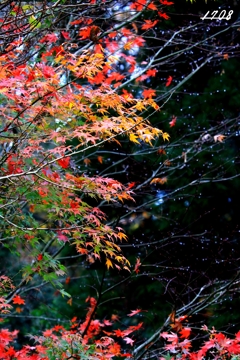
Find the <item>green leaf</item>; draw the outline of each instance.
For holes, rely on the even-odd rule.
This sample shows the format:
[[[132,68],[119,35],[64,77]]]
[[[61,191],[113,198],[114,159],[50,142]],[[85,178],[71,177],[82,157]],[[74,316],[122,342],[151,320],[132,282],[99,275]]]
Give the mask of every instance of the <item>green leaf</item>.
[[[31,27],[31,28],[35,28],[37,29],[41,27],[41,22],[36,19],[35,16],[31,15],[29,18],[29,23]]]
[[[27,10],[31,9],[34,7],[31,5],[23,5],[22,8],[24,11]]]
[[[64,296],[66,296],[70,298],[71,298],[71,295],[68,293],[63,289],[61,289],[60,292],[64,298]]]

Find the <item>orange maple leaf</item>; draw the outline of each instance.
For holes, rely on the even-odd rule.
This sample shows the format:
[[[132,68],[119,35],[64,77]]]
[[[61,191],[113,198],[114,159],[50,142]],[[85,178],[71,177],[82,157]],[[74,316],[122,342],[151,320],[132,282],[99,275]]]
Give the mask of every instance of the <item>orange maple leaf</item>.
[[[18,306],[17,308],[16,306],[16,312],[19,313],[23,312],[23,308],[22,308]]]
[[[135,24],[133,21],[132,26],[136,33],[138,33],[138,28],[136,24],[136,22]]]
[[[164,163],[164,165],[169,166],[171,166],[171,162],[168,160],[167,159]]]
[[[222,135],[223,134],[219,134],[214,136],[214,140],[215,142],[220,141],[218,142],[223,142],[223,141],[226,136]]]
[[[163,149],[161,148],[157,150],[157,154],[162,155],[166,155],[166,151]]]
[[[103,162],[103,157],[102,156],[98,156],[97,159],[100,164],[104,163]]]
[[[111,260],[110,259],[106,259],[106,264],[108,271],[111,266],[113,269],[113,264]]]
[[[167,177],[162,177],[164,178],[153,178],[151,182],[149,183],[151,184],[155,184],[153,183],[157,184],[155,183],[163,184],[167,182]]]
[[[119,316],[115,314],[112,314],[111,316],[111,320],[114,321],[119,321]]]
[[[182,330],[183,326],[183,322],[189,317],[187,315],[183,315],[185,316],[182,316],[178,318],[174,319],[173,323],[171,324],[170,325],[174,331],[178,332],[178,331]],[[171,315],[176,312],[174,312],[170,314],[170,321],[171,319]]]
[[[87,158],[86,157],[83,161],[87,167],[91,162],[91,160]]]
[[[82,254],[88,254],[88,250],[87,249],[78,247],[77,249],[77,253],[78,252]]]

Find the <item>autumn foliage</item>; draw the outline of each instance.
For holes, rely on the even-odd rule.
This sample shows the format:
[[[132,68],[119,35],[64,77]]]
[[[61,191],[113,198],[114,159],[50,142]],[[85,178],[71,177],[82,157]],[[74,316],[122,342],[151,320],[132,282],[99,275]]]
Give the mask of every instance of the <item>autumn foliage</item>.
[[[137,0],[129,2],[129,7],[121,17],[111,9],[111,21],[99,21],[107,9],[104,1],[101,8],[95,0],[87,1],[79,7],[55,0],[52,4],[9,2],[0,20],[0,26],[3,38],[0,60],[0,200],[1,237],[6,248],[21,257],[21,280],[18,285],[6,274],[0,276],[0,308],[3,326],[0,332],[0,359],[15,359],[110,359],[116,357],[131,358],[137,335],[144,325],[136,320],[126,326],[119,322],[117,314],[103,320],[97,319],[98,300],[91,296],[86,299],[86,314],[80,319],[75,317],[65,326],[60,323],[42,332],[41,336],[30,336],[30,344],[18,349],[13,345],[19,331],[4,328],[4,317],[14,308],[19,314],[25,305],[24,286],[39,278],[45,283],[51,284],[62,296],[66,296],[71,307],[72,297],[64,289],[62,280],[64,276],[70,281],[65,264],[58,256],[67,246],[75,250],[74,255],[83,258],[90,264],[101,263],[109,270],[131,272],[131,264],[123,252],[120,245],[129,239],[121,226],[112,227],[106,224],[107,216],[100,208],[99,202],[113,203],[120,207],[125,202],[134,202],[135,181],[124,185],[116,179],[95,174],[91,176],[84,171],[92,161],[88,158],[88,152],[108,144],[117,144],[121,149],[123,138],[132,145],[151,146],[158,138],[162,143],[170,141],[170,134],[152,125],[147,116],[149,109],[159,113],[160,108],[156,101],[156,90],[146,86],[145,81],[156,76],[157,72],[150,60],[137,64],[137,54],[145,45],[145,36],[161,22],[169,20],[168,9],[174,2]],[[175,319],[158,337],[165,341],[162,360],[167,352],[183,359],[201,359],[209,353],[227,358],[234,354],[240,354],[240,333],[232,340],[213,330],[206,329],[210,337],[198,352],[191,352],[191,328],[183,325],[183,319]],[[171,74],[167,74],[162,83],[163,87],[171,89],[175,80]],[[152,176],[150,185],[164,185],[169,178]],[[139,256],[132,272],[137,275],[141,272],[142,263]],[[134,96],[127,86],[132,80],[140,90]],[[62,24],[65,15],[74,11],[66,29]],[[127,315],[130,320],[146,310],[136,309]],[[121,59],[126,65],[126,73],[120,73],[118,64]],[[173,115],[168,127],[176,127],[177,117]],[[221,143],[224,139],[224,135],[219,134],[214,140]],[[96,161],[102,165],[104,161],[103,156],[97,156]],[[158,155],[162,156],[167,153],[159,148]],[[171,162],[165,159],[163,164],[170,166]],[[5,245],[4,241],[10,239],[9,244]]]
[[[93,317],[96,311],[97,299],[90,297],[85,300],[89,305],[85,320],[81,325],[76,316],[70,321],[68,329],[60,325],[56,325],[52,328],[44,331],[42,336],[36,336],[31,338],[35,341],[35,346],[25,346],[19,351],[15,350],[12,344],[17,336],[18,330],[11,331],[3,328],[0,332],[0,358],[8,360],[13,359],[27,359],[31,360],[50,359],[68,359],[72,357],[78,359],[83,357],[87,359],[109,359],[118,356],[125,358],[131,357],[131,353],[122,352],[121,346],[118,342],[118,338],[122,338],[127,344],[133,345],[134,341],[129,335],[137,331],[142,327],[142,323],[122,330],[110,330],[114,324],[114,320],[106,320],[101,321]],[[5,313],[6,309],[0,311]],[[15,297],[13,303],[16,304]],[[22,304],[24,302],[17,302]],[[3,299],[0,299],[3,303]],[[131,316],[136,314],[131,314]]]
[[[147,91],[143,92],[144,99],[134,99],[126,90],[121,93],[115,91],[116,80],[120,82],[121,76],[115,70],[116,59],[111,54],[106,58],[102,47],[85,50],[75,55],[61,45],[57,45],[58,37],[55,33],[48,33],[39,40],[45,49],[38,61],[16,65],[16,61],[24,51],[19,48],[23,40],[19,39],[11,43],[7,53],[0,57],[1,74],[0,89],[2,101],[1,114],[2,121],[1,138],[9,149],[2,154],[1,165],[1,180],[6,188],[11,185],[12,190],[17,190],[18,213],[15,213],[11,221],[4,215],[6,236],[13,231],[16,237],[23,236],[28,242],[28,246],[35,245],[38,232],[54,231],[58,243],[70,241],[79,253],[90,255],[94,259],[100,259],[100,252],[105,253],[107,267],[128,268],[128,262],[121,253],[116,241],[127,240],[121,228],[113,230],[103,224],[104,214],[97,208],[90,207],[85,200],[90,197],[113,201],[132,200],[131,191],[114,179],[97,177],[89,177],[84,174],[74,173],[74,159],[94,147],[100,146],[107,142],[119,142],[116,136],[123,135],[129,137],[130,141],[137,143],[141,141],[150,144],[156,137],[161,136],[165,139],[169,136],[153,126],[141,116],[141,112],[149,106],[159,111],[158,106]],[[40,226],[32,219],[24,214],[24,203],[28,205],[31,212],[34,208],[50,214],[45,226]],[[90,26],[82,27],[79,33],[80,39],[90,38],[94,27]],[[131,41],[139,42],[139,37],[126,30],[124,35]],[[8,197],[2,200],[2,207],[6,213],[11,205]],[[43,263],[37,268],[33,269],[41,274],[43,270]],[[114,42],[112,37],[108,37],[110,43]]]
[[[9,42],[0,54],[0,75],[1,123],[0,134],[1,154],[0,165],[1,203],[2,238],[14,237],[12,248],[18,251],[24,250],[27,261],[22,270],[23,281],[16,287],[8,277],[1,278],[1,311],[6,314],[13,306],[17,306],[16,311],[21,314],[25,301],[21,293],[22,286],[37,276],[59,288],[63,296],[67,294],[58,278],[66,274],[66,268],[56,257],[67,244],[75,247],[77,255],[85,256],[88,262],[103,261],[107,268],[124,269],[130,272],[130,264],[119,247],[118,242],[128,241],[121,227],[112,228],[105,223],[106,215],[96,206],[92,206],[89,199],[120,203],[126,201],[134,201],[132,189],[111,178],[87,175],[76,165],[79,161],[88,166],[90,160],[85,155],[88,150],[102,146],[106,143],[115,142],[121,147],[120,136],[127,138],[133,143],[145,143],[150,145],[158,136],[168,140],[168,134],[152,126],[142,113],[150,107],[159,112],[159,107],[153,99],[155,91],[145,89],[140,97],[135,98],[125,89],[120,90],[124,76],[117,71],[117,62],[120,55],[129,65],[128,74],[135,72],[136,59],[127,52],[133,47],[141,48],[145,41],[139,34],[135,24],[102,30],[95,22],[94,18],[79,15],[71,21],[69,30],[54,30],[45,25],[44,15],[53,22],[57,19],[52,16],[58,5],[58,1],[52,3],[52,10],[41,5],[11,3],[1,19],[1,32],[11,34]],[[121,353],[121,347],[111,336],[119,337],[132,346],[134,341],[128,335],[141,328],[141,324],[122,330],[107,331],[106,327],[113,326],[110,321],[101,322],[95,319],[97,301],[93,298],[87,298],[90,305],[85,322],[79,324],[77,319],[72,320],[69,330],[59,325],[43,332],[43,336],[35,338],[37,346],[26,346],[17,352],[11,344],[19,332],[2,329],[0,334],[1,358],[8,359],[69,358],[83,352],[87,358],[110,358],[116,355],[131,356]],[[132,2],[131,7],[135,15],[144,11],[158,11],[154,3]],[[146,20],[141,29],[147,31],[159,21]],[[94,14],[95,1],[89,1],[89,12]],[[154,76],[156,71],[146,68],[146,77]],[[39,213],[44,215],[43,219],[37,218]],[[47,250],[54,246],[54,252]],[[102,157],[97,160],[102,163]]]

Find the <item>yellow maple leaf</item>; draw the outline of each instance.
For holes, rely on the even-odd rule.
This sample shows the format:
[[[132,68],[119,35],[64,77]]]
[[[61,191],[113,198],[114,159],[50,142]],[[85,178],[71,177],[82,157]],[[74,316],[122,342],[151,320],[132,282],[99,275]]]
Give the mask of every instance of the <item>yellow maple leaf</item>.
[[[103,162],[103,157],[102,156],[98,156],[97,158],[98,162],[102,164]]]
[[[117,234],[121,242],[123,239],[127,241],[127,235],[122,232],[118,232],[118,234]]]
[[[134,107],[138,110],[141,111],[146,109],[146,108],[141,101],[138,101]]]
[[[111,260],[107,258],[106,263],[106,264],[108,271],[111,266],[113,269],[113,265]]]
[[[165,142],[165,140],[169,141],[169,139],[170,135],[168,133],[164,132],[162,135],[162,136],[164,140]]]
[[[135,134],[130,134],[129,138],[130,140],[131,141],[135,143],[138,143],[139,145],[139,140],[138,142],[137,138]]]
[[[127,42],[124,46],[124,48],[125,50],[129,50],[133,47],[133,43],[134,42],[131,41]]]

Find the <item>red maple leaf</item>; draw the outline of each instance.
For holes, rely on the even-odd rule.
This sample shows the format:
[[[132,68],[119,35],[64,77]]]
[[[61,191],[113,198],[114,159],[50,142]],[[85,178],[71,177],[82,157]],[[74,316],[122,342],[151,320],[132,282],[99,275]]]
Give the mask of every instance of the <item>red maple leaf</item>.
[[[136,184],[136,182],[132,182],[128,184],[127,189],[128,190],[129,190],[135,186]]]
[[[174,127],[176,124],[177,117],[173,115],[172,118],[173,119],[169,122],[170,126],[170,127]]]
[[[149,6],[148,4],[147,9],[156,10],[157,10],[157,8],[154,3],[149,3]]]
[[[54,43],[58,40],[58,39],[57,35],[55,33],[51,33],[46,35],[41,39],[38,41],[41,43],[47,42]]]
[[[158,70],[154,69],[149,69],[146,73],[147,76],[151,76],[155,77]]]
[[[240,341],[240,331],[238,331],[235,335],[237,341]]]
[[[170,75],[167,79],[166,83],[166,87],[170,86],[171,82],[172,84],[173,77],[171,76]]]
[[[134,10],[134,9],[138,11],[141,11],[144,7],[146,3],[146,0],[139,0],[135,2],[130,5],[130,8]]]
[[[114,330],[115,335],[118,337],[123,337],[125,335],[124,331],[122,331],[118,329],[116,330]]]
[[[162,12],[158,12],[158,15],[166,20],[170,19],[170,18],[167,14]]]
[[[86,39],[90,37],[91,27],[83,27],[79,32],[79,36],[81,36],[80,40],[81,38],[81,40]]]
[[[123,97],[127,99],[132,98],[133,98],[133,95],[126,90],[124,89],[122,89]]]
[[[65,242],[69,241],[68,237],[64,235],[62,231],[58,230],[57,232],[57,236],[59,240]]]
[[[184,338],[188,338],[191,332],[191,328],[187,327],[183,328],[182,329],[179,333],[182,335],[179,337]]]
[[[73,21],[69,24],[74,25],[75,25],[79,24],[83,22],[83,19],[80,19]]]
[[[6,356],[10,356],[10,358],[13,358],[14,357],[16,353],[15,349],[11,346],[10,348],[9,346],[7,353],[6,351],[4,355]]]
[[[121,31],[122,35],[128,37],[128,36],[132,36],[132,34],[131,30],[124,27],[121,29]]]
[[[43,255],[41,254],[40,253],[37,257],[37,260],[40,261],[43,259]]]
[[[44,331],[43,334],[44,337],[50,337],[52,334],[52,330],[50,329],[48,329]]]
[[[18,304],[19,305],[23,304],[24,305],[25,304],[25,300],[20,297],[19,295],[15,295],[13,299],[13,304]]]
[[[123,339],[128,345],[129,343],[132,347],[134,343],[134,340],[128,337],[126,337]]]
[[[132,45],[137,45],[139,47],[144,46],[145,42],[145,41],[141,36],[137,36],[137,38],[136,36],[132,43]]]
[[[135,309],[137,310],[131,310],[131,313],[127,315],[127,316],[131,317],[141,312],[143,310],[139,309]]]
[[[233,342],[229,345],[225,346],[227,350],[230,354],[239,354],[240,352],[240,344],[236,343],[237,342]]]
[[[6,345],[16,337],[18,333],[18,330],[13,330],[15,331],[11,332],[7,329],[1,329],[0,332],[0,340],[1,344],[2,344]]]
[[[156,96],[156,91],[152,89],[145,89],[142,93],[143,97],[146,98],[152,98],[152,96]]]
[[[64,158],[57,160],[57,163],[63,168],[68,168],[69,166],[70,161],[70,157],[65,157],[67,158]]]
[[[160,0],[160,3],[163,5],[165,5],[169,6],[174,4],[174,2],[170,2],[166,0]]]
[[[140,271],[139,269],[141,265],[140,259],[138,256],[134,269],[134,273],[135,271],[137,275]]]
[[[106,81],[107,84],[111,84],[114,81],[121,81],[124,77],[124,75],[122,75],[117,72],[113,72],[110,74],[109,75]]]
[[[61,325],[55,325],[52,330],[56,331],[57,332],[61,331],[59,330],[64,330],[64,327]]]
[[[104,82],[105,78],[104,74],[102,72],[98,72],[93,78],[88,78],[89,82],[91,83],[98,84],[102,84]]]
[[[158,22],[158,20],[153,21],[149,20],[143,20],[145,21],[145,25],[144,23],[141,28],[144,30],[147,30],[155,26]]]
[[[64,39],[69,40],[71,39],[69,33],[65,31],[61,31],[61,33],[64,38]]]

